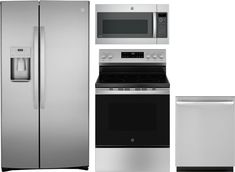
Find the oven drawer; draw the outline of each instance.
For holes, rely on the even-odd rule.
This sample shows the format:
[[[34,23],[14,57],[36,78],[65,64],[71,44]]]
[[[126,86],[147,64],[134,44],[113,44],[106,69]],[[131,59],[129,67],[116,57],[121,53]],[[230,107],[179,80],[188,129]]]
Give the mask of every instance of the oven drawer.
[[[169,147],[169,94],[156,95],[146,94],[118,94],[114,95],[110,94],[97,94],[96,97],[96,147]]]

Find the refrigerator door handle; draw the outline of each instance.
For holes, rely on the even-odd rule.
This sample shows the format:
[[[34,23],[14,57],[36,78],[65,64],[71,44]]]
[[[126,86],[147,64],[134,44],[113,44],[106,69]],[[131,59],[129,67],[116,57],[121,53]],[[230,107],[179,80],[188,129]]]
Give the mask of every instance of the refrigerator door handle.
[[[42,27],[40,27],[40,108],[43,109],[45,108],[45,29],[42,25]]]
[[[33,58],[34,66],[34,75],[33,79],[34,77],[33,86],[34,84],[33,92],[34,108],[37,109],[38,109],[39,101],[39,93],[38,86],[39,88],[38,77],[38,52],[39,54],[38,48],[39,50],[38,43],[38,27],[35,26],[34,28],[33,37],[33,54],[34,60]]]

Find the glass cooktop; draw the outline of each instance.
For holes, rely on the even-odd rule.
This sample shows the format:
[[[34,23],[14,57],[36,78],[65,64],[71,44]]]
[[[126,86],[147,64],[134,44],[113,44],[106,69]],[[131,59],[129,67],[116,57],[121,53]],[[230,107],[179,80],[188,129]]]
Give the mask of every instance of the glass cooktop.
[[[167,75],[161,74],[128,74],[124,73],[126,74],[100,74],[96,83],[96,88],[169,88],[170,86],[169,82],[166,76]]]
[[[167,83],[168,81],[166,75],[158,74],[103,74],[99,76],[98,82],[103,83]]]

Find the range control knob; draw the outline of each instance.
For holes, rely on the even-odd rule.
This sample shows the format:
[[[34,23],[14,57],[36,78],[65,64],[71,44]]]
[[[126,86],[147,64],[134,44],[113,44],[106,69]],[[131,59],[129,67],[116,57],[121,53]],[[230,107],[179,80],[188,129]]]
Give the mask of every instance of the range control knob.
[[[105,53],[104,55],[103,53],[101,56],[101,59],[105,59],[106,57]]]
[[[109,54],[108,57],[108,59],[112,59],[113,55],[112,57],[112,54]]]
[[[162,54],[158,54],[158,56],[160,59],[164,59],[164,54],[160,53]]]
[[[147,54],[146,57],[148,59],[150,59],[151,55],[150,57],[150,54]]]
[[[155,54],[153,54],[152,57],[153,59],[157,59],[157,55]]]

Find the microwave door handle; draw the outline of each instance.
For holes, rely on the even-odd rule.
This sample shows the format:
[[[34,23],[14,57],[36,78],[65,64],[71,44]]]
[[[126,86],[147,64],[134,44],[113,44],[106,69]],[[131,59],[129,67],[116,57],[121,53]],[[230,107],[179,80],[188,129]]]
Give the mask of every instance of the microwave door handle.
[[[157,13],[155,12],[153,12],[153,38],[156,38],[157,36]]]
[[[45,108],[45,29],[44,27],[40,27],[40,73],[41,71],[40,76],[40,108],[43,109]]]
[[[38,89],[39,85],[38,80],[39,79],[38,76],[39,76],[38,73],[38,62],[39,64],[38,55],[39,51],[37,50],[39,50],[38,41],[38,27],[35,26],[34,28],[33,37],[33,55],[34,73],[33,80],[34,78],[33,85],[33,99],[34,103],[33,101],[34,107],[36,109],[38,109],[39,99],[39,93]]]

